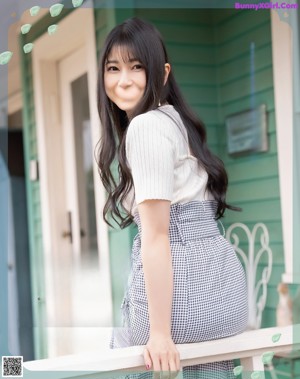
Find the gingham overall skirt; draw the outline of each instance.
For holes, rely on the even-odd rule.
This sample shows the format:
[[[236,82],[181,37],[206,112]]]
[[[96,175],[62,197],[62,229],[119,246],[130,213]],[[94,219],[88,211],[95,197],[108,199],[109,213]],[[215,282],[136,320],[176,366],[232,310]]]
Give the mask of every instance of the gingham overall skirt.
[[[241,333],[246,329],[248,317],[248,304],[245,272],[233,248],[220,232],[215,216],[217,205],[215,200],[193,201],[182,204],[171,204],[170,217],[169,237],[172,256],[173,272],[173,295],[171,327],[172,337],[175,344],[180,344],[198,342],[223,338]],[[119,348],[137,345],[145,345],[149,337],[149,324],[148,309],[141,258],[141,225],[139,214],[135,213],[134,219],[138,227],[138,233],[134,238],[131,257],[131,270],[124,298],[122,303],[123,327],[114,329],[109,348]],[[183,367],[183,379],[213,379],[234,378],[233,369],[233,360]],[[152,372],[126,375],[126,378],[152,378]]]

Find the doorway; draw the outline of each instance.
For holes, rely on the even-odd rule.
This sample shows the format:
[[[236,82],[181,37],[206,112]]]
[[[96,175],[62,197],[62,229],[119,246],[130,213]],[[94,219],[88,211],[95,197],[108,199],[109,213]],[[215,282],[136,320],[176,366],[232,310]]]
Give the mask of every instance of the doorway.
[[[103,222],[102,211],[105,200],[105,191],[99,178],[97,165],[94,155],[94,149],[100,137],[100,128],[95,99],[96,95],[97,67],[93,10],[81,8],[74,11],[61,21],[59,27],[60,34],[50,36],[44,35],[37,40],[33,53],[34,83],[37,129],[40,160],[39,167],[43,224],[43,232],[45,271],[48,357],[77,353],[94,349],[98,350],[107,347],[112,323],[112,306],[107,225]]]

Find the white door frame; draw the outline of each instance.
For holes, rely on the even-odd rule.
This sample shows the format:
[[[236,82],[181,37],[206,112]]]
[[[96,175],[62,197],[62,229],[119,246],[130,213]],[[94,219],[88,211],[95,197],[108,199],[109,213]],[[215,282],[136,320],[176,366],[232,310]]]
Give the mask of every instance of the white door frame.
[[[59,23],[57,32],[53,35],[45,34],[35,41],[32,53],[33,65],[33,76],[35,111],[37,130],[38,150],[40,173],[40,187],[43,242],[45,267],[41,268],[45,273],[47,315],[48,357],[61,354],[55,343],[50,343],[53,338],[52,328],[57,329],[55,322],[59,306],[55,307],[53,280],[55,274],[52,269],[57,255],[70,250],[65,239],[61,239],[61,232],[68,227],[64,211],[59,218],[58,211],[65,208],[64,184],[52,179],[64,176],[64,168],[62,164],[63,154],[61,135],[60,107],[62,103],[59,98],[57,62],[64,57],[84,45],[86,49],[87,59],[89,63],[89,73],[88,77],[90,106],[90,116],[93,142],[98,141],[100,137],[100,123],[98,118],[96,98],[97,66],[93,3],[89,0],[84,4],[88,7],[76,9]],[[99,254],[101,264],[101,285],[105,290],[105,296],[102,300],[112,325],[112,309],[111,284],[109,258],[108,229],[107,225],[102,218],[102,211],[105,201],[105,191],[99,177],[97,166],[95,162],[93,169],[94,174],[95,198],[97,221],[97,234]],[[54,148],[58,158],[55,163],[49,159],[50,151],[52,155]]]
[[[81,228],[79,220],[80,214],[78,206],[78,197],[79,197],[77,185],[78,181],[77,176],[75,146],[76,140],[74,134],[72,100],[72,95],[69,90],[69,86],[70,82],[85,74],[88,64],[86,60],[86,50],[85,45],[79,48],[68,56],[60,61],[58,65],[58,71],[61,75],[60,86],[60,92],[61,96],[64,100],[64,109],[62,110],[63,124],[64,153],[66,166],[65,175],[66,179],[66,189],[67,197],[66,201],[69,206],[68,209],[72,211],[72,220],[73,252],[76,257],[80,257],[81,247],[81,239],[78,232]]]
[[[292,66],[293,56],[292,30],[290,25],[285,21],[280,20],[279,13],[275,10],[271,10],[272,53],[275,112],[278,161],[281,209],[285,270],[281,280],[286,283],[293,283],[293,185],[293,70]],[[296,12],[293,8],[289,13]]]

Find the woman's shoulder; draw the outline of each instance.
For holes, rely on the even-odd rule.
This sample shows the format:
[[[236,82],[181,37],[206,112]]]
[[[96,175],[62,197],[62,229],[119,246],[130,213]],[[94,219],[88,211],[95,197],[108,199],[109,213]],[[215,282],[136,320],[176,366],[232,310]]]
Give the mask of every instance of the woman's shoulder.
[[[136,116],[131,120],[130,124],[135,123],[140,121],[144,121],[151,120],[166,116],[165,111],[166,110],[173,111],[175,112],[173,105],[167,104],[160,106],[155,109],[147,111],[147,112],[140,114]]]
[[[151,129],[151,133],[162,133],[166,132],[169,134],[176,134],[176,115],[177,113],[172,105],[166,104],[142,114],[135,116],[131,121],[128,127],[128,133],[130,129],[131,131],[139,129],[141,132],[143,128]]]

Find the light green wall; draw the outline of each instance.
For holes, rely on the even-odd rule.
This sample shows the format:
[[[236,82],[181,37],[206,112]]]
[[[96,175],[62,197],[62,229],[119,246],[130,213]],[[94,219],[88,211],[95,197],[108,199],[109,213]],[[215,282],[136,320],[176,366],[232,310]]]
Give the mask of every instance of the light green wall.
[[[265,223],[270,233],[270,246],[273,252],[273,265],[271,278],[268,287],[267,303],[263,314],[262,327],[272,326],[276,325],[275,311],[278,301],[277,285],[281,280],[281,275],[284,271],[284,264],[280,202],[277,155],[276,132],[273,85],[271,30],[270,11],[251,12],[228,10],[223,12],[216,12],[213,16],[215,32],[216,63],[218,82],[219,126],[219,151],[228,171],[229,177],[228,202],[243,208],[243,213],[228,211],[224,221],[225,227],[234,222],[244,222],[251,230],[257,221]],[[241,157],[231,157],[227,154],[226,137],[224,122],[226,116],[257,106],[263,103],[267,105],[269,151],[262,153],[258,153]],[[259,274],[262,270],[262,265],[266,260],[264,256],[258,269]]]
[[[201,9],[136,9],[135,14],[154,23],[161,32],[166,43],[175,75],[181,88],[189,103],[206,124],[210,148],[221,157],[224,162],[229,175],[228,202],[243,208],[243,213],[227,211],[224,221],[225,229],[233,222],[244,222],[251,230],[256,222],[265,222],[270,233],[270,245],[273,252],[273,265],[272,274],[268,287],[268,296],[262,322],[263,326],[275,326],[275,310],[278,300],[276,287],[284,270],[284,265],[278,172],[272,72],[272,61],[270,15],[270,11],[254,12],[237,11],[230,9],[215,10]],[[248,109],[262,103],[267,104],[269,149],[267,153],[261,153],[235,158],[229,157],[226,150],[225,116]],[[251,73],[250,48],[253,42],[253,69]],[[254,91],[251,92],[251,80],[254,84]],[[258,269],[259,274],[262,269],[261,264]],[[266,262],[264,255],[262,261]]]

